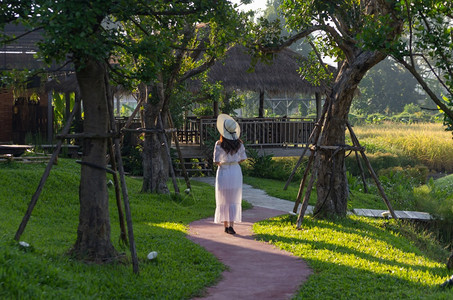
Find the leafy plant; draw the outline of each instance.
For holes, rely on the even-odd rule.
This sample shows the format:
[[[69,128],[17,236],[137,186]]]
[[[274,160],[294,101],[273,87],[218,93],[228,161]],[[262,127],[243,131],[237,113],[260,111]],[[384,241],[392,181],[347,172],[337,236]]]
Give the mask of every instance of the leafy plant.
[[[269,174],[269,170],[273,169],[272,168],[274,163],[272,159],[273,155],[271,154],[265,155],[267,154],[261,155],[260,155],[258,151],[254,149],[250,149],[247,151],[247,155],[249,159],[249,164],[250,168],[248,172],[250,176],[258,177],[262,177],[267,178],[265,177]]]

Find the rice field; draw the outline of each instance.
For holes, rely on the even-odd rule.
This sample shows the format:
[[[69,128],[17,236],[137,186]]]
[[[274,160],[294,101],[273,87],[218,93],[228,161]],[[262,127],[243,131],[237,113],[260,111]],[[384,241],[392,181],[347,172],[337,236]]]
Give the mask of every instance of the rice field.
[[[367,125],[355,126],[354,131],[358,137],[362,145],[366,147],[368,153],[384,152],[388,152],[411,157],[418,160],[429,168],[441,172],[453,172],[453,137],[452,132],[445,131],[441,123],[430,123],[408,124],[387,122],[387,123]]]

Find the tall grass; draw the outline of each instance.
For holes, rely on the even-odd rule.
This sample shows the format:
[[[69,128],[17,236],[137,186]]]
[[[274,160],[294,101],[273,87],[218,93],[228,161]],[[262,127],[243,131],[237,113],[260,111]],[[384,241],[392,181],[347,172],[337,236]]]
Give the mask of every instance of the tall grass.
[[[440,172],[453,172],[453,144],[452,133],[444,130],[442,124],[438,123],[429,123],[409,124],[385,122],[381,124],[363,125],[354,127],[354,131],[363,145],[366,146],[367,152],[375,153],[376,152],[388,152],[400,155],[405,155],[417,160],[431,169]]]

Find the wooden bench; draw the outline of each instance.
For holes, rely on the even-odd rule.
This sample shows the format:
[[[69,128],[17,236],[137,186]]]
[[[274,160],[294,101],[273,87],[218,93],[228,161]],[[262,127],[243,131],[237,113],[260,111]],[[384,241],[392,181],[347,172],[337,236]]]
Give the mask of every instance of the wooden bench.
[[[33,148],[33,146],[27,145],[0,145],[0,155],[12,155],[16,157],[20,156],[27,150]]]

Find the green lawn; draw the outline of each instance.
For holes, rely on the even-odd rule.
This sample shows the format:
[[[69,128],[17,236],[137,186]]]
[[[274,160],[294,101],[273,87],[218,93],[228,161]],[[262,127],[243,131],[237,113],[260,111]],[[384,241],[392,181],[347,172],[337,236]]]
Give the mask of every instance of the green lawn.
[[[75,241],[78,221],[78,182],[80,166],[71,160],[60,159],[58,164],[53,169],[24,233],[21,238],[32,246],[32,251],[24,251],[12,240],[45,168],[45,164],[0,164],[0,298],[7,299],[41,298],[96,299],[116,299],[120,298],[135,299],[186,299],[198,295],[206,286],[214,284],[219,279],[224,266],[202,248],[185,238],[188,224],[192,221],[213,215],[215,207],[213,187],[202,183],[192,181],[192,193],[173,200],[168,197],[140,193],[141,180],[128,178],[127,182],[131,205],[135,237],[140,265],[140,276],[133,275],[131,264],[89,265],[71,259],[66,253]],[[118,217],[112,189],[110,206],[112,235],[112,240],[116,248],[130,257],[128,249],[119,243],[119,230]],[[145,256],[151,251],[158,251],[157,261],[148,261]]]
[[[179,198],[139,193],[142,181],[131,178],[127,179],[140,267],[140,276],[133,275],[131,264],[89,265],[73,260],[66,254],[75,240],[78,221],[78,190],[79,166],[72,160],[61,159],[54,168],[35,209],[21,240],[31,244],[31,248],[23,249],[12,239],[44,170],[45,164],[0,164],[0,280],[0,298],[11,299],[43,298],[50,299],[64,298],[77,299],[189,299],[202,293],[203,289],[219,280],[224,267],[215,257],[185,238],[187,226],[191,221],[213,215],[215,206],[213,187],[192,180],[192,193]],[[315,272],[301,288],[296,298],[302,299],[449,299],[453,294],[453,290],[442,290],[437,287],[451,275],[443,263],[449,254],[427,235],[418,233],[409,226],[402,226],[393,220],[380,220],[361,218],[353,216],[333,221],[314,220],[308,215],[304,220],[302,232],[295,229],[293,216],[282,216],[255,224],[254,229],[258,238],[272,243],[291,252],[307,261]],[[119,227],[112,189],[110,210],[111,214],[112,240],[116,248],[130,256],[127,248],[119,244]],[[279,197],[284,198],[281,193],[284,182],[271,183],[262,179],[245,178],[245,182],[260,182],[259,188],[273,187]],[[147,261],[146,256],[151,250],[159,253],[156,261]],[[297,184],[292,184],[287,193],[297,193]],[[366,205],[365,201],[375,201],[365,196],[359,203]]]

